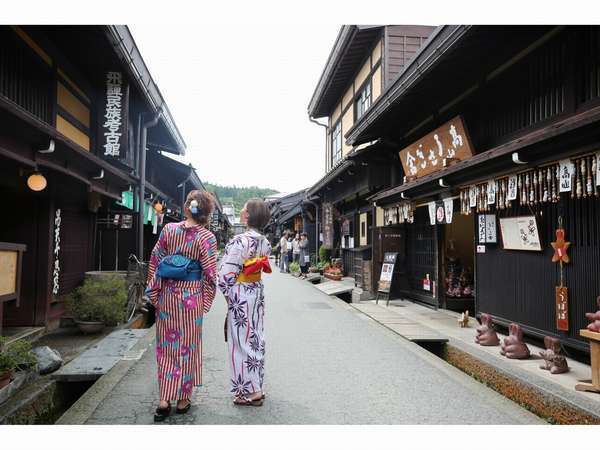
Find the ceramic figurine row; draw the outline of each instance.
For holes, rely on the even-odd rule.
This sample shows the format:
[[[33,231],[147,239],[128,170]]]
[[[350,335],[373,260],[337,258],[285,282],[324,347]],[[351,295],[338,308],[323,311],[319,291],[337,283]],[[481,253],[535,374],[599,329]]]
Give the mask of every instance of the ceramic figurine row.
[[[485,346],[501,346],[500,354],[510,359],[526,359],[530,358],[530,351],[523,338],[523,332],[519,324],[514,323],[510,323],[509,328],[509,335],[501,341],[494,329],[491,316],[485,313],[481,313],[481,324],[476,330],[475,342],[480,345]],[[538,353],[544,361],[538,368],[550,371],[551,374],[559,374],[569,371],[568,363],[562,350],[560,340],[554,337],[546,336],[544,342],[546,349]]]

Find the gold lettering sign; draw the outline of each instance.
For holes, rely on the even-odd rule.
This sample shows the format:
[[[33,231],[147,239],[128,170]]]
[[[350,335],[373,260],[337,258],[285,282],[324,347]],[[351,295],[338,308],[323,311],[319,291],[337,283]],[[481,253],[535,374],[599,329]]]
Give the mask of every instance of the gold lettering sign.
[[[400,151],[399,155],[405,174],[409,178],[418,178],[431,173],[441,170],[447,165],[454,161],[467,159],[473,156],[472,146],[461,116],[457,116],[404,149]]]

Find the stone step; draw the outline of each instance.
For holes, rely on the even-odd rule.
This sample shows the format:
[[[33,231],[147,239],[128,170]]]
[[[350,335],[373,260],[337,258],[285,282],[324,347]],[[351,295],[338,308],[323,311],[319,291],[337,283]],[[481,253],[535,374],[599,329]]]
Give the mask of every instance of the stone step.
[[[390,312],[389,310],[371,303],[353,303],[352,306],[364,314],[405,338],[413,342],[440,342],[438,343],[448,342],[448,337],[440,333],[435,330],[394,312]]]
[[[31,343],[33,343],[37,340],[43,335],[45,331],[45,327],[9,327],[3,329],[3,335],[8,338],[7,345],[9,345],[13,342],[23,339],[27,340]]]
[[[128,353],[137,342],[141,338],[146,335],[149,329],[125,329],[115,331],[110,334],[71,361],[56,372],[51,375],[54,380],[65,382],[92,381],[97,379],[108,372],[116,363],[123,359],[139,359],[139,355],[131,355]]]

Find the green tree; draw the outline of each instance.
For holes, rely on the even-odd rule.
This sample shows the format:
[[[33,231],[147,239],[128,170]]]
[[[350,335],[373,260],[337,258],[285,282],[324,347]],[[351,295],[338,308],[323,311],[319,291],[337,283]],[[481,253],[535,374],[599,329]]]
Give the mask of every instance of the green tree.
[[[204,183],[207,190],[216,193],[221,201],[222,204],[233,204],[235,210],[235,214],[238,215],[246,202],[251,198],[262,198],[277,193],[278,191],[268,188],[260,188],[256,186],[245,187],[229,186],[223,186],[218,184]]]

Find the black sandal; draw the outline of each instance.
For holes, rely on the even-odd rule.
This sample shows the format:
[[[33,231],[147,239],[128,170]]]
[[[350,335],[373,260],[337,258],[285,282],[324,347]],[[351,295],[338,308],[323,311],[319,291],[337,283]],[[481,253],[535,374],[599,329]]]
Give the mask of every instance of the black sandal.
[[[186,406],[182,408],[176,407],[176,414],[184,414],[188,412],[190,410],[191,406],[191,401],[188,400],[188,402]]]
[[[169,406],[165,408],[159,408],[161,407],[156,408],[154,416],[154,422],[163,422],[166,418],[170,416],[171,410],[171,406],[169,403]]]

